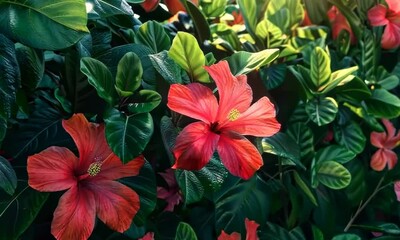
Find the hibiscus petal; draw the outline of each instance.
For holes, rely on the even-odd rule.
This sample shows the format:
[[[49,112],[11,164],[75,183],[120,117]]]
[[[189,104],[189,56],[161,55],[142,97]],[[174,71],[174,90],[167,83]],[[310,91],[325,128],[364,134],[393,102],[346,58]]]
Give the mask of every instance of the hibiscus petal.
[[[119,179],[125,177],[135,176],[139,174],[141,168],[145,162],[144,158],[142,155],[137,157],[134,159],[125,164],[123,164],[119,157],[114,154],[112,154],[102,163],[100,172],[97,176],[104,179],[112,180]]]
[[[398,200],[400,203],[400,181],[396,181],[394,184],[394,190],[397,198],[397,202]]]
[[[387,136],[386,132],[371,132],[370,137],[370,141],[372,145],[378,148],[383,148],[385,144],[387,137]]]
[[[400,13],[400,1],[396,0],[386,0],[386,2],[388,5],[389,9],[393,11],[393,12]]]
[[[64,190],[76,185],[77,181],[74,176],[74,170],[78,164],[78,159],[69,149],[62,147],[50,147],[37,154],[28,157],[27,164],[27,169],[29,178],[28,182],[31,187],[39,191],[46,191],[51,192]]]
[[[240,113],[245,111],[250,106],[252,99],[252,91],[251,87],[247,83],[247,75],[241,75],[236,77],[231,74],[230,70],[229,65],[227,61],[221,61],[216,64],[206,67],[205,68],[208,72],[215,82],[217,86],[219,95],[219,104],[218,119],[222,121],[227,119],[229,114],[233,109],[237,109]]]
[[[169,91],[167,104],[170,109],[181,114],[209,123],[210,122],[214,122],[216,115],[218,107],[218,103],[216,98],[208,87],[198,83],[193,83],[186,85],[176,84],[172,84]]]
[[[387,149],[383,149],[384,155],[387,160],[388,168],[390,170],[394,168],[397,163],[398,159],[397,155],[396,154],[396,153],[391,150]]]
[[[160,0],[146,0],[142,3],[141,4],[142,8],[147,12],[149,12],[154,11],[157,7],[159,3]]]
[[[260,154],[254,145],[248,140],[242,136],[238,134],[231,132],[223,132],[220,136],[217,149],[222,162],[231,174],[242,178],[246,180],[253,176],[256,171],[263,165],[263,162]]]
[[[90,164],[95,161],[102,161],[106,159],[112,152],[108,145],[106,141],[105,136],[104,124],[89,123],[83,114],[74,114],[71,118],[62,122],[64,129],[70,134],[74,141],[78,149],[81,163],[79,165],[79,170],[77,170],[77,174],[84,174],[87,170]]]
[[[201,122],[197,122],[187,125],[183,130],[178,136],[176,140],[176,144],[173,151],[176,161],[172,168],[176,169],[177,168],[189,170],[199,170],[205,166],[209,161],[211,159],[212,155],[216,148],[220,136],[212,132],[211,132],[208,125]]]
[[[250,220],[247,217],[245,220],[246,233],[247,232],[246,236],[246,240],[258,240],[257,231],[258,226],[259,228],[259,224],[254,221]]]
[[[226,232],[222,230],[221,234],[219,235],[218,240],[240,240],[241,238],[241,237],[240,233],[234,232],[230,234],[224,233]]]
[[[389,23],[388,23],[385,28],[384,32],[382,36],[381,42],[382,48],[387,49],[392,49],[397,47],[400,46],[400,26],[396,26],[395,24]]]
[[[255,103],[246,111],[240,115],[238,119],[231,121],[226,122],[225,124],[221,126],[221,131],[227,130],[234,131],[243,135],[249,135],[261,137],[266,137],[271,136],[278,132],[280,128],[280,124],[276,121],[275,115],[276,115],[274,106],[267,97],[263,97]]]
[[[55,211],[51,227],[51,232],[54,236],[56,238],[60,240],[68,240],[72,239],[77,240],[85,240],[89,238],[94,228],[96,212],[95,205],[95,200],[92,192],[80,187],[74,186],[64,194],[60,199],[57,207]]]
[[[385,25],[389,22],[387,18],[386,17],[387,9],[384,5],[380,4],[378,4],[369,10],[367,14],[371,25],[374,26],[381,26]]]
[[[102,180],[95,180],[85,182],[85,185],[93,191],[96,204],[97,217],[112,229],[121,233],[127,230],[130,226],[134,217],[140,208],[140,203],[138,194],[130,188],[116,181]]]
[[[386,154],[384,150],[384,149],[381,148],[376,151],[371,158],[371,160],[370,165],[373,170],[378,171],[382,171],[385,167],[387,163]]]

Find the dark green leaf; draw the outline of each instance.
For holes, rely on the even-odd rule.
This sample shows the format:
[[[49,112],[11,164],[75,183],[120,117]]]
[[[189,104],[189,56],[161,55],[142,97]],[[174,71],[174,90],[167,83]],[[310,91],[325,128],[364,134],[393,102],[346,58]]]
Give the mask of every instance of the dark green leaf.
[[[312,229],[313,237],[314,240],[324,240],[323,233],[319,228],[314,225],[312,225]]]
[[[361,240],[361,237],[357,236],[359,235],[348,233],[344,234],[342,234],[334,236],[332,239],[333,240]]]
[[[388,119],[395,118],[399,116],[400,116],[400,99],[396,96],[384,89],[376,89],[372,91],[372,95],[371,98],[366,100],[367,109],[368,113],[372,114],[373,115],[377,118],[390,118]]]
[[[158,23],[155,21],[148,21],[143,24],[142,24],[138,30],[138,31],[134,37],[135,42],[138,43],[145,45],[149,47],[156,53],[158,53],[164,50],[168,50],[170,48],[171,44],[170,38],[169,38],[162,25]]]
[[[361,129],[357,123],[353,122],[343,126],[335,126],[334,131],[334,136],[335,140],[339,143],[339,145],[346,147],[349,150],[357,154],[361,153],[364,149],[365,143],[366,143],[366,139]]]
[[[193,22],[194,26],[196,30],[195,33],[200,42],[202,43],[208,40],[211,40],[211,35],[208,23],[205,17],[195,4],[190,1],[185,0],[181,0],[181,1],[184,5],[187,12],[191,18]]]
[[[89,19],[99,19],[121,14],[129,15],[133,15],[133,12],[129,4],[124,0],[86,0],[86,5],[87,5],[93,8],[91,10],[88,14]]]
[[[39,192],[30,188],[27,184],[27,182],[20,182],[13,196],[1,196],[0,209],[0,239],[15,240],[19,239],[19,237],[32,223],[36,217],[42,207],[50,194]]]
[[[36,1],[30,0],[26,1],[18,0],[4,0],[0,2],[0,23],[1,21],[0,30],[8,36],[24,44],[35,48],[53,50],[65,48],[74,44],[88,32],[86,25],[87,21],[85,2],[80,0],[62,0],[58,1],[48,0]]]
[[[348,162],[355,158],[356,154],[343,146],[335,145],[331,145],[318,150],[318,151],[315,156],[317,162],[328,161],[333,161],[338,162],[343,164]]]
[[[260,240],[284,240],[282,239],[289,240],[305,240],[304,233],[303,235],[302,231],[297,228],[293,229],[292,231],[288,231],[288,230],[278,225],[268,221],[266,225],[261,227],[260,236]]]
[[[0,188],[10,195],[13,195],[15,190],[17,186],[17,177],[15,172],[8,160],[0,156]]]
[[[178,184],[179,185],[185,200],[185,203],[188,204],[194,203],[199,201],[203,198],[204,194],[204,188],[203,186],[197,177],[194,171],[182,170],[177,170],[176,169],[175,174]]]
[[[310,189],[307,185],[302,179],[299,174],[295,171],[293,173],[294,179],[296,183],[300,188],[306,195],[312,203],[316,206],[318,206],[317,200],[316,199]]]
[[[313,134],[311,130],[305,123],[301,122],[297,122],[293,124],[290,124],[287,130],[286,134],[290,137],[297,143],[300,148],[300,157],[303,158],[307,156],[311,156],[314,152],[314,145]]]
[[[316,24],[320,24],[325,20],[327,19],[327,13],[330,7],[327,1],[320,1],[308,0],[304,0],[305,6],[306,11],[312,23]]]
[[[16,49],[16,53],[19,66],[24,66],[20,69],[21,71],[21,86],[32,93],[35,89],[39,81],[42,79],[44,71],[44,57],[43,52],[34,49],[23,45],[19,43],[15,45]]]
[[[137,114],[128,116],[116,109],[110,109],[105,115],[105,119],[106,127],[105,132],[107,141],[114,153],[125,163],[130,161],[143,152],[149,141],[153,133],[153,121],[151,115],[148,113]]]
[[[329,81],[330,81],[331,77],[330,58],[328,54],[320,47],[317,47],[312,51],[311,56],[311,78],[313,85],[313,90],[316,91],[322,91]]]
[[[98,95],[111,105],[115,104],[118,98],[117,92],[114,87],[114,80],[110,72],[106,66],[101,61],[89,57],[85,57],[81,59],[80,65],[81,64],[80,68],[82,73],[86,75],[90,84],[97,90]]]
[[[260,72],[260,75],[262,79],[265,86],[270,90],[274,89],[278,87],[284,82],[286,75],[286,64],[274,64],[266,68],[262,68]]]
[[[392,223],[385,223],[377,226],[359,225],[352,225],[352,227],[354,227],[367,230],[370,231],[377,232],[381,232],[396,235],[400,235],[400,229],[396,224]]]
[[[117,69],[115,87],[120,96],[125,97],[132,95],[134,91],[135,91],[140,87],[143,71],[140,59],[135,53],[131,52],[125,54],[119,62]]]
[[[330,97],[327,97],[323,98],[315,98],[305,104],[305,110],[310,119],[311,120],[319,126],[322,126],[331,123],[335,118],[338,111],[338,105],[334,99]]]
[[[178,83],[182,84],[185,83],[189,83],[189,81],[185,81],[185,77],[184,79],[182,75],[182,70],[180,66],[168,56],[168,52],[167,51],[163,51],[161,52],[156,54],[152,54],[150,55],[150,59],[154,67],[157,71],[167,82],[171,84]]]
[[[197,240],[197,237],[194,231],[190,225],[186,223],[182,222],[180,222],[177,229],[176,233],[175,240]]]
[[[183,32],[178,32],[173,40],[172,45],[168,53],[169,57],[173,59],[177,64],[187,71],[192,81],[209,82],[209,76],[204,68],[205,64],[205,58],[204,54],[200,48],[195,37],[189,33]]]
[[[150,90],[147,90],[143,89],[145,90],[140,90],[136,95],[135,93],[134,99],[133,101],[129,101],[128,108],[128,109],[131,114],[138,113],[143,113],[152,111],[155,108],[160,104],[161,100],[161,95],[158,93],[154,91]]]
[[[341,189],[346,187],[350,184],[351,180],[351,175],[349,171],[339,163],[332,161],[325,161],[317,163],[317,178],[319,182],[332,189]]]
[[[301,163],[300,158],[300,151],[299,147],[295,141],[290,137],[284,133],[280,132],[278,132],[278,133],[270,137],[262,139],[262,143],[263,151],[272,154],[289,159],[291,161],[296,165],[304,169],[305,169],[305,166]]]
[[[254,53],[242,51],[237,52],[226,58],[229,64],[232,74],[237,76],[238,75],[246,74],[263,66],[270,63],[278,57],[279,53],[279,49],[266,49],[261,51]]]
[[[369,98],[371,96],[371,92],[368,87],[364,82],[364,81],[357,77],[355,77],[355,78],[345,85],[336,87],[334,91],[337,95],[338,100],[339,99],[343,99],[345,101],[350,101],[358,103],[364,100]]]

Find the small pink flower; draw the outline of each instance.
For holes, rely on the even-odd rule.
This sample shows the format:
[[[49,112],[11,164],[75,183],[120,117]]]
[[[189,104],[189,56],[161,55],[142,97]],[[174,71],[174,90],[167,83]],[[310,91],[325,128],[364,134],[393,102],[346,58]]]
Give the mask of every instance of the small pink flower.
[[[165,173],[160,173],[160,174],[166,182],[168,185],[168,189],[163,188],[161,187],[157,187],[157,196],[158,198],[166,200],[168,204],[164,211],[171,211],[171,213],[174,209],[174,206],[178,205],[182,200],[182,196],[180,190],[180,189],[175,178],[174,171],[171,169],[167,169]]]
[[[259,226],[259,224],[254,221],[252,221],[247,218],[245,220],[246,236],[246,240],[257,240],[259,239],[257,235],[257,229]],[[218,240],[240,240],[241,238],[241,234],[236,232],[230,233],[232,234],[227,234],[223,229],[219,237],[218,236]]]
[[[379,4],[375,6],[368,11],[368,18],[372,26],[386,26],[382,36],[381,42],[382,48],[387,49],[391,49],[400,46],[400,0],[386,0],[388,7],[384,6],[386,5]]]
[[[373,155],[371,159],[370,165],[373,170],[378,171],[382,171],[387,164],[389,170],[393,168],[396,164],[398,160],[396,153],[392,151],[400,142],[400,132],[396,134],[396,130],[393,125],[389,120],[383,119],[382,122],[386,128],[386,132],[372,132],[370,136],[370,140],[372,145],[379,148]]]

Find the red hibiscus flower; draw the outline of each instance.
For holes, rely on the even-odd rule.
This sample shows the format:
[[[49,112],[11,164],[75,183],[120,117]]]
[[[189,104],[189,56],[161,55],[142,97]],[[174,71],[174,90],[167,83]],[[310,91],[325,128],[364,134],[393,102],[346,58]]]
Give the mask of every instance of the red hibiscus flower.
[[[29,185],[38,191],[49,192],[67,190],[60,199],[54,215],[51,227],[52,234],[58,239],[76,240],[87,239],[93,231],[96,216],[113,230],[123,232],[128,229],[139,208],[139,198],[136,192],[130,188],[114,180],[125,177],[137,175],[145,160],[141,156],[124,165],[108,146],[105,137],[104,124],[89,123],[82,114],[75,114],[68,120],[63,121],[63,127],[72,137],[75,142],[79,152],[79,159],[69,149],[62,147],[50,147],[35,155],[28,157],[27,169],[29,177]]]
[[[371,132],[370,138],[371,144],[380,149],[373,154],[370,164],[371,168],[377,171],[382,171],[387,164],[389,170],[393,168],[396,164],[398,160],[396,153],[392,151],[400,142],[400,132],[395,135],[396,130],[392,124],[389,120],[383,119],[382,122],[386,128],[386,132]]]
[[[159,4],[160,0],[146,0],[142,3],[141,4],[142,8],[147,12],[150,12],[155,10]]]
[[[376,5],[368,11],[368,18],[372,26],[386,26],[382,36],[381,42],[382,48],[387,49],[391,49],[400,46],[400,0],[386,0],[388,7],[381,4]]]
[[[160,173],[160,174],[164,179],[168,185],[168,189],[163,188],[161,187],[157,187],[157,197],[161,199],[164,199],[168,203],[166,209],[165,207],[164,211],[171,211],[171,213],[174,209],[174,206],[178,205],[182,200],[182,196],[177,181],[176,182],[174,171],[171,169],[167,169],[165,173]]]
[[[257,240],[259,239],[257,235],[257,229],[259,225],[259,224],[254,221],[252,221],[247,218],[245,220],[246,236],[246,240]],[[241,237],[240,233],[234,232],[230,234],[225,233],[223,230],[222,231],[219,237],[218,236],[218,240],[240,240],[241,238]]]
[[[350,40],[352,44],[356,44],[356,39],[348,22],[344,15],[334,6],[332,6],[332,7],[328,12],[328,18],[330,19],[332,27],[332,37],[333,39],[337,39],[337,38],[342,30],[343,30],[347,31],[350,35]]]
[[[193,83],[186,85],[172,84],[168,96],[168,106],[171,110],[198,120],[201,120],[187,125],[178,136],[173,151],[176,161],[172,168],[180,168],[190,170],[198,170],[204,167],[209,161],[214,151],[217,150],[222,162],[231,174],[248,180],[263,164],[261,156],[256,147],[242,135],[250,135],[260,137],[268,137],[279,131],[280,125],[275,118],[276,114],[274,106],[267,97],[263,97],[252,105],[252,89],[247,83],[247,75],[241,75],[236,77],[231,74],[227,60],[205,68],[216,83],[219,94],[219,103],[211,90],[200,83]]]

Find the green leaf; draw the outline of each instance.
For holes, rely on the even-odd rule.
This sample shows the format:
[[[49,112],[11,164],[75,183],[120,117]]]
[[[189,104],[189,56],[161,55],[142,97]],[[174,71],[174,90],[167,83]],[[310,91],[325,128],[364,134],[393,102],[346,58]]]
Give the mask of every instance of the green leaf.
[[[152,63],[154,67],[161,76],[170,84],[178,83],[182,84],[185,83],[189,83],[189,81],[185,81],[185,78],[183,78],[183,74],[182,70],[179,65],[168,56],[168,52],[166,51],[162,51],[162,52],[155,54],[153,54],[149,55]]]
[[[136,225],[141,226],[145,225],[147,221],[149,216],[155,208],[157,200],[156,189],[157,189],[156,184],[155,174],[153,170],[151,165],[146,161],[140,171],[138,175],[121,179],[120,182],[134,189],[139,196],[140,200],[140,208],[133,220]]]
[[[324,240],[323,233],[319,228],[314,225],[312,225],[312,229],[313,237],[314,240]]]
[[[285,38],[284,35],[279,27],[278,27],[266,18],[265,19],[258,23],[256,27],[256,33],[257,37],[261,40],[266,49],[276,47],[280,47],[282,43],[282,42]]]
[[[178,32],[173,40],[172,45],[168,53],[169,57],[173,59],[177,64],[187,71],[192,81],[197,81],[207,83],[205,82],[209,82],[209,77],[208,73],[204,70],[205,62],[205,58],[204,54],[200,48],[195,37],[189,33],[183,32]]]
[[[328,54],[320,47],[317,46],[312,52],[311,55],[311,78],[313,85],[313,90],[318,91],[322,91],[327,83],[330,81],[331,77],[330,58]]]
[[[117,92],[114,87],[114,80],[111,73],[106,66],[100,61],[93,58],[87,57],[83,57],[80,62],[80,68],[81,72],[87,76],[89,82],[97,91],[98,95],[111,105],[115,104],[118,98]]]
[[[118,93],[122,97],[127,97],[131,95],[140,87],[143,71],[140,59],[135,53],[131,52],[125,54],[119,62],[118,65],[116,77],[116,85],[115,87]]]
[[[312,23],[319,25],[320,24],[325,20],[327,19],[327,13],[330,7],[327,1],[320,1],[308,0],[304,0],[305,8],[308,15]]]
[[[286,64],[274,64],[270,66],[269,67],[261,68],[260,75],[262,80],[267,89],[270,90],[274,89],[278,87],[284,82],[286,75],[287,69]]]
[[[324,98],[315,98],[309,101],[305,104],[305,110],[310,119],[311,120],[319,126],[322,126],[331,123],[335,118],[338,111],[338,105],[334,99],[330,97],[326,97]]]
[[[388,73],[386,69],[382,66],[380,66],[377,68],[376,75],[376,79],[378,84],[383,88],[387,90],[391,90],[399,85],[400,79],[399,81],[399,76],[395,74],[400,70],[400,64],[397,64],[393,70],[392,74]]]
[[[363,80],[357,77],[356,77],[348,83],[342,86],[339,86],[335,88],[334,93],[336,93],[337,97],[337,99],[340,99],[345,101],[349,101],[353,102],[358,103],[369,98],[371,96],[371,92],[368,87]]]
[[[0,156],[0,188],[10,195],[13,195],[15,190],[17,186],[17,177],[15,172],[8,160]]]
[[[13,196],[1,196],[2,201],[0,203],[0,239],[7,239],[14,240],[19,239],[20,235],[30,226],[35,219],[40,210],[46,201],[50,193],[45,193],[39,192],[30,188],[27,184],[27,182],[20,182]]]
[[[352,225],[352,227],[358,228],[370,231],[377,232],[381,232],[390,234],[395,235],[400,235],[400,229],[396,224],[392,223],[385,223],[377,226],[361,225]]]
[[[355,234],[349,233],[345,233],[347,234],[342,234],[334,236],[332,239],[333,240],[361,240],[362,238]]]
[[[295,122],[297,123],[289,124],[286,134],[290,137],[297,143],[300,148],[300,157],[303,158],[309,156],[311,156],[314,152],[314,144],[313,133],[311,130],[305,123],[301,122]]]
[[[135,98],[131,101],[129,100],[128,106],[128,110],[131,114],[138,113],[143,113],[152,111],[155,108],[159,105],[162,99],[160,94],[155,91],[151,90],[147,90],[143,89],[145,90],[140,90],[138,93],[131,97]]]
[[[295,141],[290,137],[286,134],[281,132],[279,132],[274,135],[270,137],[264,138],[262,140],[262,144],[263,152],[265,152],[289,159],[291,161],[295,164],[304,169],[305,169],[305,167],[300,160],[300,151],[299,147]]]
[[[61,1],[47,0],[38,1],[30,0],[25,1],[19,0],[2,0],[0,3],[0,31],[7,35],[7,36],[24,44],[35,48],[53,50],[66,48],[74,44],[88,32],[86,25],[87,21],[85,2],[81,0],[59,0]]]
[[[227,0],[214,0],[212,1],[200,1],[200,5],[203,13],[209,18],[215,18],[220,16],[224,13],[226,5],[227,5]]]
[[[289,35],[293,29],[300,24],[304,17],[304,12],[303,7],[300,0],[270,0],[267,10],[267,16],[269,20],[279,27],[280,27],[283,32]]]
[[[112,109],[105,113],[105,118],[104,120],[106,125],[105,132],[107,141],[114,153],[125,163],[129,162],[142,153],[150,140],[153,133],[153,121],[151,115],[148,113],[144,113],[127,116],[116,109]]]
[[[306,195],[312,203],[316,206],[318,206],[317,200],[316,199],[314,195],[311,191],[310,189],[297,172],[298,171],[294,171],[293,173],[294,179],[296,183],[300,188]]]
[[[363,162],[361,161],[352,161],[346,164],[346,168],[348,169],[351,174],[352,178],[351,182],[347,188],[345,190],[346,195],[348,200],[349,200],[349,207],[357,207],[361,201],[365,200],[366,198],[367,193],[369,193],[369,186],[367,185],[367,181],[369,181],[366,174],[369,169],[364,167],[365,166]]]
[[[287,66],[290,71],[299,82],[301,87],[298,92],[302,100],[305,101],[310,99],[313,98],[314,93],[311,90],[310,83],[311,85],[311,80],[309,76],[310,75],[310,71],[304,67],[300,65],[296,65],[298,66]]]
[[[111,16],[124,14],[125,15],[133,15],[133,12],[131,6],[124,0],[86,0],[86,4],[91,4],[92,8],[90,12],[88,12],[88,18],[91,19],[97,19],[106,18]]]
[[[260,240],[284,240],[282,239],[289,240],[305,240],[304,234],[302,233],[301,229],[297,228],[292,229],[294,230],[289,231],[286,229],[278,225],[271,222],[267,222],[266,225],[259,227],[261,228],[260,233]]]
[[[176,179],[184,197],[185,203],[188,204],[199,202],[203,197],[204,195],[204,188],[194,172],[193,171],[183,170],[178,169],[175,172]]]
[[[354,67],[343,69],[338,70],[332,73],[330,81],[324,86],[322,86],[322,93],[327,93],[331,90],[334,89],[337,85],[342,86],[353,80],[355,76],[350,74],[358,70],[358,66],[354,66]]]
[[[183,4],[185,7],[186,11],[189,15],[191,19],[196,30],[195,32],[197,40],[199,38],[199,42],[203,43],[208,40],[211,40],[211,35],[208,23],[205,17],[201,11],[199,9],[193,2],[186,0],[180,0]]]
[[[269,206],[269,200],[268,195],[265,191],[267,187],[256,175],[247,181],[242,181],[232,187],[216,200],[215,207],[216,231],[220,233],[223,229],[226,232],[239,232],[238,230],[243,228],[243,222],[246,217],[259,223],[265,222],[268,214]]]
[[[182,222],[180,222],[177,229],[176,233],[175,240],[197,240],[197,237],[194,231],[190,225],[186,223]]]
[[[164,50],[168,50],[170,48],[171,44],[170,38],[169,38],[162,25],[159,23],[155,21],[148,21],[143,24],[142,24],[138,30],[138,31],[134,37],[135,42],[138,43],[145,45],[149,47],[156,53],[158,53]]]
[[[346,187],[350,184],[351,180],[351,175],[349,171],[339,163],[338,163],[334,161],[322,161],[324,162],[319,162],[316,167],[317,169],[317,178],[319,182],[332,189],[341,189]]]
[[[44,59],[43,52],[34,49],[18,43],[15,44],[17,59],[19,66],[24,66],[20,69],[21,71],[21,87],[30,92],[34,91],[39,81],[42,79],[44,71]]]
[[[236,76],[239,75],[246,74],[270,63],[278,57],[279,53],[279,49],[266,49],[261,51],[253,53],[244,51],[239,51],[226,58],[229,64],[232,74]]]
[[[335,144],[323,148],[319,150],[318,151],[315,156],[317,162],[329,161],[333,161],[338,162],[343,164],[348,162],[355,158],[356,154],[343,146],[335,145]]]
[[[349,150],[357,154],[361,153],[364,149],[366,141],[366,138],[358,124],[354,122],[351,122],[343,126],[335,126],[334,129],[334,137],[337,142],[340,145],[345,147]]]
[[[395,118],[399,116],[400,116],[400,99],[395,95],[384,89],[376,89],[372,91],[372,95],[371,98],[370,98],[365,101],[367,106],[367,112],[373,115],[377,118],[389,118],[387,119]]]

